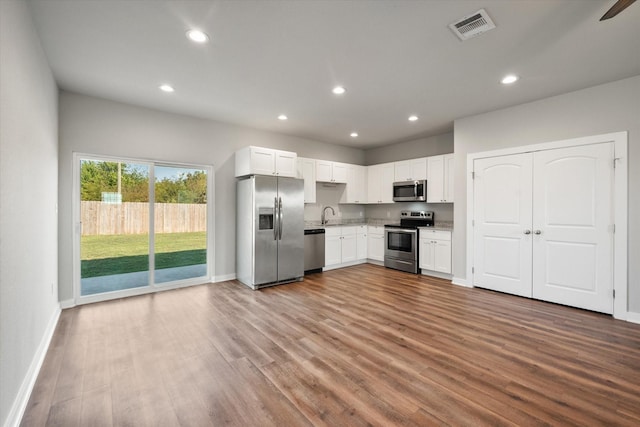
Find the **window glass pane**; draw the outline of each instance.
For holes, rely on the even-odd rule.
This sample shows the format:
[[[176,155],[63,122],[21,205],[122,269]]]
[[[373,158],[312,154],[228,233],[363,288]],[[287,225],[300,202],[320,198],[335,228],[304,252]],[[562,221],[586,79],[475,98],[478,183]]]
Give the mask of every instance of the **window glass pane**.
[[[155,234],[155,283],[161,283],[206,276],[207,266],[207,171],[202,169],[167,166],[156,166],[154,170],[155,178],[154,230]]]
[[[80,187],[81,231],[80,244],[81,266],[81,296],[89,295],[126,289],[149,286],[149,166],[142,164],[88,160],[81,160],[80,169]]]

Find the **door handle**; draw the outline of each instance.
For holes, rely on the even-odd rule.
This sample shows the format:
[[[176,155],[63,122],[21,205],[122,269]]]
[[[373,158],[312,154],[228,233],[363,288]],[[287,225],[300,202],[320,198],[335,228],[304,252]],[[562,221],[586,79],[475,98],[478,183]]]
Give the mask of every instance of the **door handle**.
[[[281,197],[280,196],[278,199],[279,219],[279,230],[278,232],[280,241],[282,239],[283,221],[282,201]]]
[[[531,230],[527,229],[525,231],[524,229],[524,234],[527,235],[531,234]]]
[[[274,240],[278,240],[278,225],[279,221],[278,208],[278,201],[276,196],[274,199],[274,217],[273,224],[274,236]]]
[[[534,234],[538,235],[542,234],[542,231],[540,230],[536,230],[535,229]]]

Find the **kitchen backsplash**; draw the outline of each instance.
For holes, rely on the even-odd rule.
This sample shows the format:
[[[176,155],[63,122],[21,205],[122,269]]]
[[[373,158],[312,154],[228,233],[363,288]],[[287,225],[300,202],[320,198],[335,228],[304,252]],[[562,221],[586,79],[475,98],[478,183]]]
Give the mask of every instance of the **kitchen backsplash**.
[[[318,184],[316,188],[316,204],[305,204],[304,213],[304,217],[305,221],[310,222],[320,221],[322,211],[325,206],[332,206],[337,214],[332,216],[331,211],[327,210],[327,218],[337,220],[368,219],[366,220],[379,219],[383,222],[388,220],[397,222],[400,218],[400,212],[404,210],[427,210],[434,211],[435,222],[453,222],[453,204],[448,203],[442,204],[438,203],[434,204],[429,204],[417,202],[398,202],[390,204],[355,205],[353,204],[339,204],[340,199],[345,186],[342,183],[334,186],[326,186],[322,184]]]
[[[453,222],[453,203],[437,203],[429,204],[421,202],[397,202],[392,204],[380,204],[366,205],[365,212],[365,217],[369,219],[388,219],[399,220],[401,211],[407,210],[412,211],[420,211],[425,210],[434,212],[434,218],[436,222]]]
[[[343,220],[354,219],[365,219],[365,205],[338,204],[345,187],[344,183],[333,186],[326,186],[322,184],[317,184],[316,191],[316,204],[305,204],[304,213],[304,217],[305,221],[320,221],[322,211],[325,206],[330,206],[334,208],[336,215],[332,215],[330,210],[327,211],[327,219],[339,219]]]

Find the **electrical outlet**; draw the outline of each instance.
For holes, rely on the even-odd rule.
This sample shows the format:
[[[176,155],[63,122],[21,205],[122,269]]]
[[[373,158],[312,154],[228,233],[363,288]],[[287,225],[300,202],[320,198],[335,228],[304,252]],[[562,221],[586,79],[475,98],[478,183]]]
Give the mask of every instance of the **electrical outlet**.
[[[387,218],[390,218],[390,211],[387,211]]]

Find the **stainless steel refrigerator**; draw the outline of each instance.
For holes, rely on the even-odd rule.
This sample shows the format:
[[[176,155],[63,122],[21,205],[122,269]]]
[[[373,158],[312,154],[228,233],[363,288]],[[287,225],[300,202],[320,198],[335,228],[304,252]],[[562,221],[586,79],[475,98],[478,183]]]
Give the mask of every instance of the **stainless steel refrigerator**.
[[[304,185],[301,179],[255,175],[237,181],[236,264],[236,275],[238,280],[255,290],[264,287],[303,279],[304,270]]]

